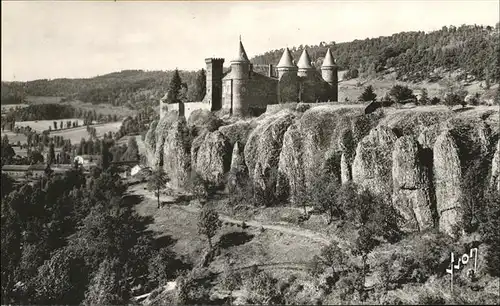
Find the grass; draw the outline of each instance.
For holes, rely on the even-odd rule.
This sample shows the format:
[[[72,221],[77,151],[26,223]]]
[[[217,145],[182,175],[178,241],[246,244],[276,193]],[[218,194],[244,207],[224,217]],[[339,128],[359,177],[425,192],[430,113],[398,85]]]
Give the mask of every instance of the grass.
[[[82,126],[77,128],[65,130],[57,131],[51,131],[50,135],[53,136],[57,135],[71,140],[72,144],[79,143],[82,138],[88,139],[90,136],[86,130],[86,126]],[[117,132],[121,126],[121,122],[111,122],[102,124],[92,125],[96,130],[97,137],[100,138],[106,133],[110,132]]]
[[[53,131],[57,131],[59,130],[54,130],[54,127],[53,122],[56,121],[58,129],[59,129],[59,125],[62,120],[64,127],[66,127],[66,122],[68,121],[72,121],[70,122],[78,121],[79,126],[83,126],[83,121],[82,119],[74,118],[64,118],[66,119],[50,120],[43,120],[27,121],[23,121],[15,122],[15,126],[20,127],[25,127],[29,126],[34,130],[38,132],[41,132],[45,130],[49,129],[49,125]]]

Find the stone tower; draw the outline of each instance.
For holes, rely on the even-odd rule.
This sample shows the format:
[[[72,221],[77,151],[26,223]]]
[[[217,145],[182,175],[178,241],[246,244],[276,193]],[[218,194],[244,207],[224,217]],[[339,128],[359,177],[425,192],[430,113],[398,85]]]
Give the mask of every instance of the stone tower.
[[[293,63],[293,59],[291,55],[290,50],[286,48],[277,66],[278,76],[279,80],[286,73],[291,73],[295,75],[297,74],[297,66]]]
[[[315,72],[315,68],[311,65],[311,60],[309,55],[306,49],[304,49],[302,54],[299,60],[297,65],[298,67],[298,76],[301,77],[310,77]]]
[[[248,87],[251,71],[251,65],[241,41],[240,39],[238,53],[235,59],[231,61],[232,88],[233,88],[232,115],[244,115],[248,113],[248,105],[247,101],[249,96]]]
[[[224,58],[205,58],[206,68],[206,93],[203,102],[211,104],[211,111],[215,111],[221,109],[222,105],[222,86],[223,68]]]
[[[330,100],[334,101],[338,101],[338,67],[335,62],[330,49],[328,49],[325,56],[321,69],[322,73],[322,77],[330,86]]]

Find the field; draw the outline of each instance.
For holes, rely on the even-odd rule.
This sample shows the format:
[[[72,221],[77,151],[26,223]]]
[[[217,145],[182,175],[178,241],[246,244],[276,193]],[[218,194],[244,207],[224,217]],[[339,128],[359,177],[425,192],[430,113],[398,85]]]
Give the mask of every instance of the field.
[[[70,139],[73,144],[79,143],[82,138],[88,139],[89,135],[86,129],[86,126],[80,126],[80,127],[63,130],[56,130],[51,131],[50,136],[61,136],[66,139]],[[104,135],[104,133],[112,132],[114,133],[118,131],[121,125],[121,121],[119,122],[115,122],[100,124],[92,125],[96,130],[97,137],[100,138]]]
[[[279,225],[257,220],[245,220],[249,227],[244,228],[240,225],[242,219],[236,220],[228,216],[222,218],[224,224],[214,241],[220,241],[221,253],[210,265],[210,269],[216,272],[222,271],[226,258],[230,258],[235,267],[244,269],[255,264],[270,270],[274,274],[293,271],[297,276],[307,278],[307,268],[306,263],[310,261],[314,255],[318,254],[325,241],[312,239],[306,235],[307,231],[303,229],[298,229],[291,224],[283,224]],[[142,196],[142,201],[135,207],[139,215],[154,217],[154,221],[149,228],[166,242],[177,253],[195,264],[207,245],[206,239],[197,233],[197,218],[200,207],[196,201],[172,204],[167,204],[160,209],[157,208],[155,198],[150,195],[148,191],[144,191],[145,184],[140,184],[129,188],[129,193]],[[172,200],[166,197],[161,200]]]
[[[50,136],[61,136],[65,139],[70,139],[72,144],[76,144],[80,142],[82,138],[88,139],[90,136],[87,131],[85,126],[78,126],[80,127],[60,130],[53,130],[50,132]],[[119,122],[115,122],[92,125],[96,130],[97,137],[100,138],[106,133],[111,132],[115,133],[120,129],[121,121]],[[51,125],[53,121],[49,120],[42,120],[37,122],[33,121],[20,122],[16,122],[16,125],[23,126],[30,126],[39,132],[48,128],[49,122]],[[22,134],[15,134],[14,132],[6,130],[2,132],[2,136],[6,135],[8,137],[11,144],[17,144],[18,140],[22,144],[27,143],[27,137]],[[145,148],[139,135],[138,144],[140,150]]]
[[[25,121],[15,122],[15,126],[20,127],[25,127],[29,126],[34,130],[40,133],[44,131],[45,130],[49,129],[49,125],[53,131],[54,127],[53,122],[56,121],[59,130],[59,125],[62,120],[63,123],[65,128],[67,120],[72,122],[77,121],[80,126],[81,126],[85,123],[82,119],[74,118],[64,118],[66,119],[52,120],[45,120],[29,121]]]

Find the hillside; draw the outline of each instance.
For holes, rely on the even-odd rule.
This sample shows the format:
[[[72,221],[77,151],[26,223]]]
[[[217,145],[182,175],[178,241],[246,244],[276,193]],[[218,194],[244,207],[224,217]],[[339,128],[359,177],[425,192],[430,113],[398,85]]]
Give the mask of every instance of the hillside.
[[[298,60],[303,49],[307,49],[316,67],[320,67],[327,48],[331,48],[340,70],[357,69],[361,75],[372,77],[391,69],[397,72],[397,80],[406,81],[421,81],[426,79],[439,80],[441,70],[448,71],[460,70],[457,79],[478,80],[484,80],[488,77],[490,83],[498,82],[500,78],[500,73],[498,69],[499,39],[499,27],[497,23],[496,28],[471,25],[454,26],[444,27],[440,30],[427,33],[422,31],[414,32],[402,32],[385,37],[371,38],[349,42],[339,43],[332,42],[328,43],[322,42],[318,45],[292,47],[290,49],[294,58]],[[274,64],[278,63],[284,49],[270,51],[252,58],[252,62],[256,64]]]
[[[164,95],[174,71],[154,71],[132,70],[125,70],[120,72],[115,72],[104,75],[91,78],[81,79],[58,79],[50,80],[44,79],[25,82],[2,82],[1,87],[1,98],[2,104],[9,104],[24,103],[27,96],[39,96],[64,97],[60,102],[76,100],[94,104],[101,104],[106,103],[115,106],[126,106],[132,108],[138,103],[142,104],[159,100]],[[197,72],[191,71],[179,71],[182,80],[188,85],[188,98],[194,94],[195,88],[195,81]]]

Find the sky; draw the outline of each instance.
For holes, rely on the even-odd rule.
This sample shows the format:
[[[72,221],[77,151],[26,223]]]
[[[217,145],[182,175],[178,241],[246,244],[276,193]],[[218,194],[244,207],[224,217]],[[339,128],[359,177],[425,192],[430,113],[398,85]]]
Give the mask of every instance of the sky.
[[[316,45],[322,42],[342,42],[388,35],[403,31],[433,31],[451,25],[473,24],[494,26],[499,20],[499,0],[455,0],[317,1],[192,1],[188,2],[162,1],[77,1],[73,2],[51,1],[1,1],[1,80],[6,81],[23,81],[45,78],[84,78],[129,69],[158,70],[182,69],[187,70],[197,70],[205,67],[204,59],[208,57],[224,57],[227,63],[236,56],[240,34],[249,58],[270,50],[302,45]]]

